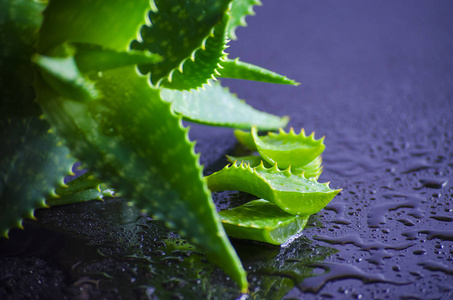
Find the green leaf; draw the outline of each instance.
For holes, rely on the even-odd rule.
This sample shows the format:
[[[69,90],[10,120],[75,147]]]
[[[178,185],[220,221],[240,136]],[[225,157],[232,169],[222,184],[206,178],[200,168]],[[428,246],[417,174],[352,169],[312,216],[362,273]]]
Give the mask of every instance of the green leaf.
[[[8,118],[12,116],[23,117],[34,115],[39,116],[41,112],[38,105],[34,101],[35,97],[32,85],[34,73],[34,67],[29,57],[36,51],[37,34],[42,21],[41,11],[46,7],[44,3],[31,0],[2,0],[0,3],[0,43],[1,47],[0,56],[0,118]]]
[[[225,55],[224,50],[226,47],[226,32],[225,32],[228,19],[228,15],[225,15],[222,22],[214,27],[212,36],[208,37],[204,46],[195,53],[193,61],[192,59],[184,61],[176,71],[172,72],[171,76],[162,80],[161,85],[167,88],[182,90],[196,89],[207,83],[209,79],[215,79],[215,75],[219,74],[218,72],[219,64]]]
[[[231,7],[230,15],[231,13],[231,19],[228,26],[228,35],[231,39],[236,40],[237,38],[235,31],[238,26],[247,26],[245,19],[247,15],[254,15],[253,6],[258,5],[262,5],[261,1],[257,0],[233,0]]]
[[[100,96],[98,91],[95,87],[93,82],[83,76],[80,72],[76,64],[74,57],[72,56],[62,58],[58,57],[50,57],[36,54],[32,58],[33,62],[40,68],[42,75],[45,80],[52,88],[63,96],[79,101],[89,101],[97,99]]]
[[[189,60],[195,60],[196,52],[204,49],[210,36],[214,35],[214,28],[223,21],[231,0],[202,0],[195,2],[184,0],[156,0],[155,3],[157,7],[158,11],[153,11],[149,13],[150,25],[143,26],[140,32],[140,39],[131,43],[131,49],[138,50],[149,50],[150,52],[159,54],[165,59],[161,62],[154,65],[143,65],[139,66],[140,71],[144,74],[150,73],[150,80],[155,85],[159,85],[166,78],[170,83],[172,80],[172,75],[179,70],[184,70],[184,64]],[[213,39],[217,45],[225,42],[222,36],[222,40]]]
[[[302,128],[300,135],[295,134],[293,129],[291,128],[288,134],[279,128],[279,134],[270,133],[266,136],[257,136],[257,129],[252,128],[252,132],[247,132],[235,129],[234,134],[238,141],[240,143],[251,150],[260,152],[263,161],[268,162],[267,166],[273,166],[276,162],[280,168],[284,169],[290,166],[293,174],[299,174],[305,170],[312,178],[320,175],[322,171],[321,165],[322,161],[320,155],[326,147],[323,143],[324,137],[319,140],[314,140],[314,134],[307,136]]]
[[[22,218],[34,218],[34,209],[46,207],[45,198],[55,195],[55,188],[63,184],[64,176],[70,174],[74,160],[69,155],[69,150],[60,144],[55,134],[48,133],[49,125],[37,117],[30,117],[22,119],[14,118],[8,120],[0,120],[0,139],[2,143],[0,150],[0,236],[7,237],[9,229],[15,227],[22,228]]]
[[[280,117],[256,110],[238,98],[227,89],[222,87],[219,83],[210,82],[210,85],[206,85],[198,91],[179,91],[166,89],[162,89],[161,94],[162,98],[166,101],[171,102],[173,110],[185,118],[190,121],[209,125],[248,129],[254,125],[263,130],[272,130],[286,125],[288,121],[288,117]]]
[[[248,285],[245,272],[224,231],[207,187],[192,143],[188,141],[187,132],[182,126],[180,117],[175,116],[168,103],[161,100],[158,90],[149,88],[146,78],[138,76],[133,67],[125,67],[90,75],[89,79],[93,81],[100,92],[99,100],[87,102],[77,102],[56,93],[41,79],[36,80],[35,88],[38,94],[38,101],[46,116],[77,158],[99,178],[123,194],[129,196],[136,205],[156,218],[166,221],[167,226],[174,228],[191,242],[200,247],[211,261],[217,264],[238,283],[242,291],[246,291]],[[53,0],[45,12],[38,49],[40,54],[45,54],[64,42],[96,44],[118,51],[129,51],[130,39],[136,36],[146,10],[151,9],[149,1],[121,1],[82,0],[68,3],[63,0]],[[182,56],[189,57],[202,46],[214,27],[223,17],[228,1],[204,1],[198,5],[191,5],[189,10],[183,9],[186,1],[157,1],[158,12],[150,12],[153,27],[143,27],[142,34],[147,45],[156,37],[159,41],[157,50],[166,49],[165,53],[147,48],[137,49],[161,54],[165,60],[156,65],[165,69],[164,73],[174,68],[173,62]],[[166,47],[160,48],[181,33],[182,43],[173,43]],[[185,28],[184,21],[193,24]],[[189,30],[187,36],[184,30]]]
[[[263,199],[259,199],[247,203],[241,206],[228,210],[224,210],[219,213],[221,217],[223,225],[228,235],[236,238],[254,240],[271,244],[280,245],[289,241],[303,230],[308,220],[309,215],[294,215],[283,211],[276,205]]]
[[[275,164],[272,168],[265,168],[263,164],[255,168],[243,164],[239,165],[234,164],[231,166],[227,166],[220,171],[206,177],[207,183],[211,191],[232,190],[243,191],[272,202],[279,206],[281,209],[291,214],[311,215],[319,211],[329,203],[340,190],[333,190],[329,188],[329,183],[320,184],[313,178],[307,179],[302,175],[293,175],[290,170],[280,171]]]
[[[68,146],[76,157],[99,178],[123,195],[127,195],[138,207],[151,214],[154,218],[164,220],[169,227],[174,229],[205,252],[210,261],[217,264],[239,284],[241,289],[245,291],[247,287],[246,275],[236,254],[226,236],[202,175],[202,170],[194,151],[194,143],[189,141],[186,129],[182,128],[181,119],[172,113],[169,104],[161,100],[158,90],[150,88],[145,77],[139,77],[132,66],[103,72],[103,77],[93,78],[103,97],[95,101],[82,103],[73,101],[56,94],[41,81],[37,81],[38,100],[46,116],[55,127],[60,136],[64,137]]]
[[[124,66],[142,64],[153,64],[162,61],[162,57],[156,54],[153,54],[147,51],[119,51],[93,44],[84,44],[81,43],[72,45],[76,48],[74,57],[78,67],[82,73],[103,71]]]
[[[304,130],[301,130],[300,134],[295,134],[294,130],[291,128],[289,132],[287,133],[281,129],[278,134],[270,132],[267,136],[260,137],[257,133],[257,128],[252,128],[251,133],[257,149],[261,156],[268,162],[273,165],[277,163],[279,167],[284,169],[289,167],[296,168],[302,167],[312,161],[324,151],[325,147],[324,142],[323,144],[324,137],[318,140],[314,140],[314,132],[310,136],[306,136]]]
[[[48,198],[46,201],[46,204],[51,206],[71,204],[80,202],[84,202],[94,200],[103,200],[104,197],[113,197],[114,191],[108,187],[99,180],[94,177],[90,171],[74,179],[69,182],[64,186],[59,187],[55,190],[57,197]]]
[[[136,36],[139,31],[140,26],[145,23],[146,14],[151,8],[149,0],[137,0],[133,1],[115,0],[104,1],[102,0],[81,0],[77,1],[57,0],[52,0],[44,12],[44,20],[41,27],[38,49],[39,54],[46,55],[56,47],[66,42],[72,43],[83,43],[100,45],[118,51],[128,51],[131,40]]]
[[[251,132],[248,132],[240,130],[236,130],[235,129],[234,134],[239,143],[243,145],[249,149],[255,151],[257,151],[257,148],[252,135]]]
[[[312,177],[318,179],[322,172],[322,158],[323,157],[319,156],[311,162],[301,167],[295,168],[291,167],[291,173],[294,175],[298,175],[302,174],[307,179]],[[263,160],[261,156],[247,156],[239,157],[231,156],[227,155],[227,158],[230,163],[238,162],[240,164],[250,164],[250,167],[254,168],[259,166],[262,162],[267,169],[273,166],[264,160]]]
[[[39,67],[46,82],[56,91],[65,97],[80,101],[90,101],[99,98],[99,92],[92,81],[87,78],[86,74],[81,73],[98,72],[120,67],[142,63],[154,63],[161,60],[161,56],[140,51],[122,52],[97,45],[89,44],[76,44],[62,43],[48,52],[55,57],[44,56],[36,54],[32,56],[32,61]]]
[[[293,80],[288,78],[287,77],[263,68],[247,63],[239,61],[239,59],[232,60],[230,59],[225,59],[220,63],[221,67],[219,70],[219,77],[239,79],[256,81],[279,84],[294,85],[296,86],[300,84]]]

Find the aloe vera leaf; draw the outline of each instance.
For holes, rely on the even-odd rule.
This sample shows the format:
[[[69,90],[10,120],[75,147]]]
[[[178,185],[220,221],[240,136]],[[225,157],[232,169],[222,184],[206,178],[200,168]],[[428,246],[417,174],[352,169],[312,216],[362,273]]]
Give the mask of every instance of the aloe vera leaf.
[[[224,210],[219,213],[225,230],[230,237],[253,240],[278,245],[288,242],[290,239],[301,232],[307,223],[309,215],[295,215],[287,213],[271,202],[262,199],[258,199],[247,203],[241,206],[228,210]]]
[[[201,248],[212,262],[217,264],[238,283],[242,291],[246,291],[248,285],[245,272],[238,257],[227,238],[202,175],[202,171],[194,151],[194,144],[189,142],[186,129],[182,128],[181,119],[173,114],[168,103],[161,100],[158,91],[149,87],[147,80],[136,73],[133,67],[129,66],[91,75],[101,93],[101,97],[95,101],[84,103],[65,98],[51,90],[39,76],[35,83],[39,103],[48,118],[74,154],[101,179],[121,193],[129,196],[135,204],[155,217],[166,221],[167,226],[175,228],[182,235]],[[65,42],[98,44],[119,51],[128,50],[131,37],[136,36],[136,29],[142,21],[143,9],[155,8],[154,2],[87,0],[66,5],[66,1],[52,1],[46,11],[41,33],[47,37],[41,40],[38,48],[42,54]],[[162,6],[171,5],[175,1],[161,1]],[[216,11],[219,5],[213,5],[206,8]],[[192,7],[198,10],[200,6],[193,3]],[[207,13],[207,24],[212,14]]]
[[[96,89],[94,83],[87,78],[82,72],[97,72],[129,65],[134,65],[140,63],[153,63],[161,60],[160,56],[141,51],[125,52],[118,51],[97,45],[87,44],[72,44],[64,43],[53,48],[49,53],[58,57],[52,57],[34,54],[31,60],[40,67],[43,77],[50,86],[61,94],[69,98],[81,101],[90,101],[99,97],[99,93]]]
[[[64,137],[68,146],[76,157],[99,178],[120,193],[129,197],[138,207],[151,214],[154,218],[164,220],[169,227],[174,229],[191,242],[202,249],[210,261],[217,264],[238,283],[244,292],[247,288],[246,275],[239,260],[224,231],[202,174],[202,170],[194,151],[194,143],[190,142],[187,135],[187,130],[182,127],[180,118],[171,112],[170,105],[160,99],[158,90],[150,88],[145,77],[138,76],[133,67],[125,67],[104,72],[96,81],[103,97],[95,101],[83,103],[61,97],[45,86],[42,81],[37,81],[38,100],[46,116],[55,127],[60,136]]]
[[[47,207],[44,199],[55,194],[55,187],[62,185],[64,176],[70,174],[74,160],[69,155],[69,150],[60,144],[55,134],[48,132],[49,126],[47,122],[36,117],[29,117],[24,119],[14,118],[7,120],[0,120],[0,138],[2,145],[0,149],[0,236],[8,237],[8,231],[14,227],[22,228],[22,222],[24,218],[34,219],[34,213],[35,209]]]
[[[228,20],[228,15],[225,15],[222,22],[215,26],[211,36],[206,39],[205,46],[196,52],[192,60],[190,59],[181,64],[179,69],[173,72],[171,78],[164,78],[161,83],[161,86],[168,88],[182,90],[196,89],[207,83],[211,79],[215,79],[215,75],[219,74],[218,72],[219,64],[225,55],[224,50],[226,47],[226,27]]]
[[[266,69],[255,65],[243,62],[238,59],[230,60],[232,59],[224,59],[220,64],[222,68],[219,69],[219,77],[258,81],[262,82],[279,84],[294,85],[296,86],[300,84],[291,79],[287,78],[287,77]]]
[[[153,64],[162,61],[162,57],[160,55],[151,53],[148,51],[118,51],[97,45],[91,44],[84,44],[81,43],[72,45],[75,47],[75,54],[74,56],[77,66],[82,73],[103,71],[106,70],[130,65],[145,64]]]
[[[58,57],[51,57],[35,54],[32,58],[33,62],[38,65],[45,80],[51,87],[62,95],[78,101],[89,101],[97,99],[99,96],[99,92],[95,87],[93,82],[83,76],[79,70],[73,56],[66,57],[62,58]]]
[[[71,43],[83,43],[100,45],[118,51],[128,51],[131,40],[136,36],[139,29],[145,22],[147,13],[150,9],[154,1],[144,0],[127,1],[121,0],[112,0],[108,1],[96,0],[81,0],[77,1],[57,0],[52,0],[44,12],[44,18],[40,32],[40,37],[38,43],[38,53],[45,55],[49,55],[52,50],[65,42]]]
[[[164,78],[171,82],[173,73],[183,70],[186,61],[195,59],[196,52],[205,48],[208,39],[213,33],[215,26],[222,22],[223,18],[226,13],[231,0],[201,0],[195,3],[185,0],[155,0],[157,11],[151,11],[149,14],[150,25],[146,25],[141,28],[139,40],[134,41],[131,45],[131,49],[136,50],[149,50],[150,52],[159,54],[165,59],[161,62],[154,65],[140,65],[139,70],[144,74],[150,73],[150,79],[153,85],[159,85]]]
[[[46,200],[46,204],[50,206],[63,205],[89,201],[94,200],[103,200],[104,197],[114,197],[114,190],[110,188],[106,185],[100,180],[94,177],[91,172],[88,172],[70,181],[64,186],[57,187],[55,191],[57,197],[51,197]]]
[[[293,175],[289,168],[284,171],[280,171],[276,165],[271,168],[265,168],[263,164],[255,168],[242,164],[240,165],[234,164],[206,177],[209,189],[212,191],[233,190],[243,191],[272,202],[279,206],[281,209],[291,214],[295,214],[310,215],[318,212],[328,204],[340,190],[333,190],[329,188],[329,183],[319,183],[313,178],[307,179],[302,175]]]
[[[248,129],[254,124],[259,128],[265,130],[272,130],[286,125],[288,121],[288,117],[280,117],[256,110],[239,99],[226,88],[223,88],[219,83],[211,81],[209,85],[205,85],[204,88],[197,91],[181,91],[165,89],[161,89],[161,96],[166,101],[171,102],[173,110],[184,117],[185,119],[190,121],[209,125]]]
[[[312,178],[318,179],[322,172],[322,158],[323,157],[319,156],[311,162],[301,167],[295,168],[291,167],[291,173],[294,175],[298,175],[303,174],[305,178],[309,178],[314,177]],[[227,155],[227,158],[230,163],[238,162],[239,164],[243,163],[244,164],[249,164],[253,168],[259,166],[263,161],[264,166],[267,168],[273,167],[269,163],[263,160],[261,156],[247,156],[239,157],[231,156]]]
[[[236,0],[232,1],[230,13],[231,15],[231,19],[228,26],[228,37],[236,41],[237,37],[235,33],[237,27],[242,26],[244,27],[248,25],[245,20],[246,16],[251,15],[251,16],[255,15],[253,10],[253,6],[258,5],[262,5],[261,1],[257,0]]]
[[[38,105],[34,101],[35,96],[32,84],[34,72],[30,57],[36,50],[37,33],[42,20],[41,12],[45,7],[44,3],[31,0],[2,0],[0,3],[0,43],[1,47],[0,56],[0,118],[7,118],[12,116],[21,117],[25,117],[31,115],[39,116],[41,112]]]
[[[257,128],[252,128],[251,133],[258,151],[263,158],[271,164],[273,165],[277,163],[279,167],[284,169],[289,167],[296,168],[302,167],[312,161],[322,153],[325,148],[324,142],[324,137],[316,141],[313,132],[310,136],[306,136],[304,130],[301,130],[300,134],[295,134],[294,130],[291,128],[287,134],[283,129],[280,129],[278,134],[270,132],[267,136],[260,137],[257,133]]]
[[[45,81],[61,94],[75,100],[84,101],[96,99],[99,95],[92,82],[82,75],[71,52],[76,52],[70,45],[74,43],[97,44],[118,51],[127,51],[131,40],[137,33],[140,25],[144,23],[146,13],[150,8],[150,1],[144,0],[131,2],[118,0],[114,0],[107,2],[98,0],[67,1],[63,0],[52,0],[44,12],[44,18],[40,31],[40,37],[38,41],[38,51],[41,55],[35,55],[33,61],[41,67]],[[59,56],[66,56],[58,58],[51,58],[46,55]]]

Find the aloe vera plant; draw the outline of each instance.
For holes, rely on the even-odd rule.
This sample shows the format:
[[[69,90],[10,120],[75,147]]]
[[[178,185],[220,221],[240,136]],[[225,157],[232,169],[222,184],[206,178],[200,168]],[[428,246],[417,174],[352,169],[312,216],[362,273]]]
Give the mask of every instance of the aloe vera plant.
[[[282,131],[262,138],[258,136],[257,130],[274,130],[286,126],[288,119],[255,110],[213,80],[224,77],[293,85],[297,83],[281,75],[229,57],[225,51],[228,41],[236,38],[235,31],[238,26],[245,26],[244,17],[253,14],[253,6],[261,4],[256,0],[141,0],[137,1],[65,0],[35,1],[31,0],[1,0],[0,5],[0,34],[4,48],[0,60],[2,71],[0,79],[0,137],[4,145],[0,150],[0,234],[7,238],[10,228],[21,227],[24,218],[34,218],[34,211],[39,208],[98,199],[112,195],[112,190],[126,197],[135,205],[156,219],[161,220],[203,251],[210,261],[218,265],[237,282],[242,292],[247,292],[246,274],[234,249],[230,244],[212,200],[210,189],[241,188],[236,184],[243,179],[263,187],[263,198],[272,201],[291,214],[308,215],[320,210],[337,192],[315,181],[321,171],[320,153],[325,148],[321,140]],[[253,130],[246,134],[260,154],[260,164],[228,168],[205,179],[187,129],[182,124],[182,119],[209,125]],[[76,160],[91,173],[66,184],[63,180],[70,172]],[[261,196],[262,190],[254,189],[248,191]],[[306,220],[306,216],[295,216],[288,219]],[[263,163],[272,164],[272,168],[265,168]],[[294,163],[293,173],[288,167]],[[300,231],[302,224],[293,230]],[[303,206],[298,200],[305,199]]]

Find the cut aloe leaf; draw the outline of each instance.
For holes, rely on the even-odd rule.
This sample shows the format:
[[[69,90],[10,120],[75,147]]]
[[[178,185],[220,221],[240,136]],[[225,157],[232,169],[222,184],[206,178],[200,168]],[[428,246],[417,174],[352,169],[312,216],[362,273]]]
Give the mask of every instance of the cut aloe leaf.
[[[275,164],[272,168],[265,168],[263,164],[255,168],[242,164],[240,165],[234,164],[225,168],[220,171],[206,177],[207,183],[211,191],[232,190],[236,190],[246,192],[275,203],[283,210],[291,214],[297,214],[310,215],[318,212],[328,204],[340,190],[333,190],[329,188],[329,183],[319,183],[313,178],[308,179],[302,175],[296,175],[292,174],[289,168],[284,171],[280,171]]]
[[[297,82],[277,73],[255,65],[239,61],[239,59],[232,60],[230,59],[225,59],[219,64],[223,67],[219,71],[220,75],[218,77],[239,79],[256,81],[279,84],[294,85],[300,85]]]
[[[263,4],[258,0],[234,0],[231,5],[230,16],[231,14],[231,19],[228,26],[228,37],[236,41],[237,37],[235,33],[237,27],[242,26],[244,27],[248,25],[245,20],[246,16],[255,14],[253,10],[253,6]]]
[[[103,200],[104,197],[113,197],[115,191],[106,185],[100,180],[95,178],[90,172],[88,172],[74,179],[69,182],[64,186],[59,187],[55,190],[57,197],[48,198],[46,201],[46,204],[51,206],[71,204],[81,202],[85,202],[93,200]]]
[[[298,175],[303,174],[305,178],[309,178],[314,177],[312,178],[318,179],[322,172],[322,158],[323,157],[319,156],[308,164],[298,168],[291,168],[291,173],[294,175]],[[265,167],[269,168],[273,166],[269,164],[269,163],[263,160],[261,156],[245,156],[241,157],[229,156],[227,154],[227,158],[230,163],[234,163],[236,160],[239,164],[243,163],[248,164],[253,168],[259,166],[263,162]]]
[[[308,220],[309,215],[295,215],[287,213],[274,204],[265,200],[261,199],[252,201],[236,208],[219,212],[224,227],[227,233],[231,237],[258,241],[276,245],[280,245],[289,241],[303,230]]]
[[[0,139],[2,143],[0,150],[0,237],[7,237],[10,229],[14,227],[22,228],[22,222],[24,218],[34,219],[34,210],[46,207],[45,199],[55,195],[55,188],[62,185],[64,177],[70,174],[74,159],[69,156],[69,150],[60,143],[56,135],[48,132],[49,126],[47,122],[37,117],[30,117],[22,119],[12,118],[8,120],[0,120]]]
[[[234,133],[235,136],[239,143],[240,143],[249,149],[255,151],[257,151],[257,148],[255,142],[251,133],[249,132],[244,131],[240,130],[235,130]]]
[[[252,128],[251,133],[257,149],[261,156],[268,162],[273,165],[277,163],[279,167],[284,169],[289,167],[298,168],[303,166],[311,162],[323,152],[325,148],[324,142],[324,137],[318,140],[314,140],[314,132],[310,136],[306,136],[304,130],[301,130],[300,134],[296,134],[292,128],[290,129],[289,133],[287,133],[281,129],[278,134],[272,132],[265,136],[258,136],[257,128]]]
[[[265,130],[272,130],[286,125],[288,121],[288,117],[280,117],[256,110],[238,98],[227,89],[222,87],[219,83],[210,81],[210,85],[206,85],[198,91],[181,91],[166,89],[161,89],[161,95],[164,100],[171,103],[173,110],[184,117],[187,120],[203,124],[247,129],[255,125],[259,128]]]

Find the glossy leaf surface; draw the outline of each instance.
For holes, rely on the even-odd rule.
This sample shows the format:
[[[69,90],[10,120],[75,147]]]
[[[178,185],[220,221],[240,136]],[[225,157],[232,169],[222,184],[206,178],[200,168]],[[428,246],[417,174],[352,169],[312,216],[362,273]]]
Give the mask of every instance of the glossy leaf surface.
[[[340,190],[333,190],[329,188],[328,183],[320,184],[313,178],[307,179],[302,175],[292,175],[290,169],[281,172],[276,165],[271,168],[265,168],[262,164],[255,168],[243,164],[239,165],[234,164],[225,168],[220,171],[206,177],[208,186],[212,191],[231,190],[243,191],[272,202],[279,206],[281,209],[291,214],[297,214],[310,215],[319,211],[329,203]]]
[[[219,126],[248,129],[255,125],[259,128],[265,130],[272,130],[286,125],[288,121],[287,117],[280,117],[256,110],[238,98],[227,89],[222,87],[219,83],[214,82],[210,82],[210,85],[206,85],[198,91],[178,91],[166,89],[162,89],[161,94],[162,98],[166,101],[171,102],[173,110],[189,121],[205,124]]]
[[[265,200],[261,199],[249,202],[233,209],[224,210],[219,213],[224,227],[228,235],[236,238],[253,240],[278,245],[288,242],[294,236],[300,233],[307,223],[309,215],[294,215],[283,211],[277,205]]]

